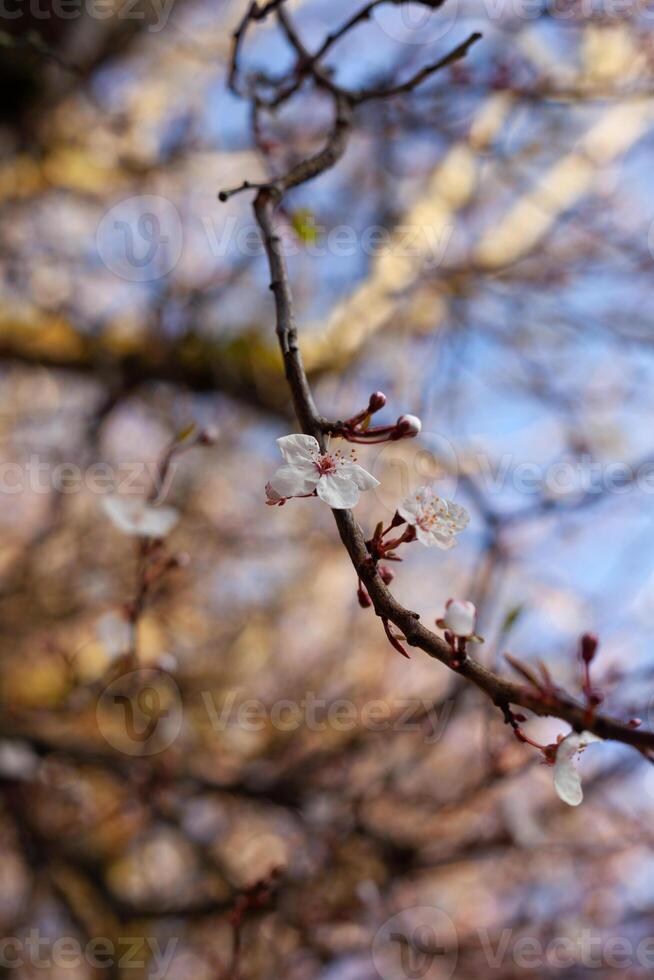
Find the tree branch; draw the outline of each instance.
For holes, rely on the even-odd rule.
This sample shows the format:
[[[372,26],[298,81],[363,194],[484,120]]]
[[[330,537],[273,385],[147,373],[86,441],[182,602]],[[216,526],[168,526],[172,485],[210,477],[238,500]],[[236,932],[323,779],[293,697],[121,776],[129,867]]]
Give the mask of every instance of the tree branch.
[[[357,104],[372,100],[405,94],[412,91],[425,80],[443,68],[448,66],[465,57],[472,45],[482,38],[482,34],[474,31],[470,36],[445,56],[434,63],[424,67],[405,82],[392,87],[362,90],[354,95],[353,101]]]
[[[420,623],[418,614],[404,607],[396,600],[382,580],[368,551],[363,533],[350,510],[335,509],[333,514],[342,541],[358,576],[366,587],[377,616],[392,623],[401,631],[408,645],[420,649],[478,687],[503,711],[506,720],[510,720],[509,704],[525,708],[540,716],[552,715],[566,722],[576,731],[589,730],[604,739],[610,739],[630,745],[647,754],[654,751],[654,733],[640,730],[609,716],[589,711],[588,707],[558,688],[547,692],[514,682],[493,672],[468,656],[456,659],[447,643]],[[324,450],[324,420],[318,413],[304,367],[298,343],[291,286],[280,237],[276,234],[274,213],[286,190],[312,179],[333,166],[343,153],[350,128],[348,98],[341,92],[332,90],[336,111],[336,123],[322,151],[290,170],[285,176],[259,186],[254,203],[254,213],[262,235],[271,277],[270,287],[274,295],[277,336],[298,420],[303,432],[314,437]],[[464,55],[479,35],[473,36],[434,65],[425,69],[407,83],[377,93],[369,92],[365,98],[382,97],[410,91],[421,79]],[[226,191],[218,195],[225,201],[232,192]],[[288,23],[288,15],[277,12]],[[322,84],[319,75],[315,83]]]

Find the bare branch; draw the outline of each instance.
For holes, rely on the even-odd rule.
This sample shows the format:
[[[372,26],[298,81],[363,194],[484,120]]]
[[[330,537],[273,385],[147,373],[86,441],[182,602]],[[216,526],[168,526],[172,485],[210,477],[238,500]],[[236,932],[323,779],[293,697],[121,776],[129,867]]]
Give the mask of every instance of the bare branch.
[[[239,55],[248,26],[254,21],[261,21],[275,9],[279,24],[297,56],[297,61],[292,71],[284,79],[275,79],[266,76],[259,79],[262,88],[278,87],[277,93],[271,97],[259,91],[249,93],[256,107],[264,107],[269,110],[275,110],[299,90],[307,76],[311,76],[318,87],[330,92],[334,96],[348,101],[353,106],[369,101],[410,92],[433,74],[463,58],[474,43],[481,38],[481,33],[475,32],[441,59],[423,68],[405,82],[393,87],[363,89],[357,92],[346,89],[332,79],[330,71],[320,64],[321,60],[337,41],[343,37],[358,24],[368,20],[373,10],[387,1],[396,5],[400,0],[373,0],[348,19],[339,29],[328,35],[316,53],[312,54],[303,42],[281,0],[272,0],[263,9],[253,0],[234,33],[232,54],[228,79],[228,85],[233,94],[243,95],[238,86]],[[443,0],[422,0],[423,5],[435,9],[443,4]]]
[[[478,32],[473,32],[469,37],[448,54],[436,62],[426,66],[405,82],[388,88],[362,90],[353,96],[353,103],[358,104],[371,100],[390,97],[408,93],[412,91],[424,81],[438,71],[465,57],[471,46],[481,39],[482,35]]]
[[[269,14],[280,8],[284,0],[269,0],[262,8],[258,5],[257,0],[252,0],[233,34],[233,46],[227,85],[234,94],[240,95],[237,82],[239,67],[239,57],[242,45],[250,23],[264,21]]]

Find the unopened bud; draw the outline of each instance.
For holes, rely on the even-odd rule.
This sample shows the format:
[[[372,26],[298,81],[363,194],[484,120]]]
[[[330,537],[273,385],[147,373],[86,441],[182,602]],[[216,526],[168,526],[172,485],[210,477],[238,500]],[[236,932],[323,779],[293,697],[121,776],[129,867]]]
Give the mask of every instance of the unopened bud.
[[[598,647],[599,641],[598,637],[594,634],[590,633],[584,633],[580,640],[580,648],[581,656],[585,663],[590,664],[595,656]]]
[[[444,616],[438,622],[455,636],[466,638],[472,637],[475,633],[477,612],[475,606],[472,602],[459,600],[450,599],[446,604]]]
[[[190,565],[191,559],[190,555],[186,552],[180,552],[180,553],[173,554],[169,560],[170,567],[178,568],[180,569],[188,567]]]
[[[380,391],[372,393],[369,400],[368,408],[368,412],[372,414],[382,409],[386,405],[387,399],[384,393]]]
[[[402,415],[397,420],[395,428],[395,439],[416,437],[420,432],[423,425],[417,416],[411,415]]]
[[[368,608],[372,605],[372,601],[366,591],[360,586],[357,590],[357,597],[359,604],[362,608]]]
[[[384,584],[388,585],[392,582],[394,578],[394,574],[391,569],[386,566],[379,566],[379,574]]]
[[[217,426],[210,425],[203,428],[198,435],[198,444],[205,446],[213,446],[217,441],[219,432]]]

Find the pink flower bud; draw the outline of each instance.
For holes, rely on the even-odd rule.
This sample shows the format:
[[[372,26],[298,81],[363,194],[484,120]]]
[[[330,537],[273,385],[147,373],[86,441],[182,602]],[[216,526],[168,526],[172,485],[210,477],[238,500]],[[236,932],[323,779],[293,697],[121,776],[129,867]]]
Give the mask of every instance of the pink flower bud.
[[[394,574],[391,569],[386,566],[382,566],[380,565],[378,570],[381,578],[384,584],[388,585],[392,582],[394,578]]]
[[[580,640],[580,648],[581,656],[585,663],[590,664],[595,656],[598,647],[599,641],[598,637],[594,634],[590,633],[584,633]]]
[[[474,636],[476,628],[476,623],[477,611],[475,605],[469,601],[451,599],[446,603],[445,612],[442,622],[447,629],[452,632],[455,636],[467,638]]]
[[[357,596],[358,602],[361,608],[368,608],[373,604],[368,594],[363,587],[360,586],[357,590]]]
[[[183,569],[188,567],[191,562],[191,556],[186,552],[180,552],[171,556],[169,560],[169,567],[174,568]]]
[[[216,442],[218,438],[218,427],[210,425],[203,428],[198,435],[198,444],[205,446],[213,446]]]
[[[406,414],[399,417],[396,423],[396,438],[416,437],[420,432],[423,425],[418,417],[413,415]]]
[[[380,391],[375,391],[370,397],[368,407],[368,413],[374,413],[382,409],[386,404],[387,399],[384,393]]]

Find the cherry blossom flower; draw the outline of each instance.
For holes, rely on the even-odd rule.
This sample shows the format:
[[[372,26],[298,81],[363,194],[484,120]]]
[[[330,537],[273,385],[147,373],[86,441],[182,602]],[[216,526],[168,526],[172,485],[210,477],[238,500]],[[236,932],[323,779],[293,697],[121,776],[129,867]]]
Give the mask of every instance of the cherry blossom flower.
[[[277,442],[285,462],[276,472],[266,487],[269,502],[278,503],[289,497],[309,496],[314,493],[332,508],[345,509],[352,507],[357,503],[361,491],[367,490],[379,485],[379,481],[356,463],[354,456],[345,457],[339,452],[328,451],[323,454],[316,439],[310,435],[297,434],[279,438]]]
[[[577,761],[582,751],[591,743],[601,741],[597,736],[587,731],[579,733],[573,731],[560,741],[557,747],[554,765],[554,784],[557,795],[565,802],[573,807],[582,803],[583,795]]]
[[[476,632],[476,624],[477,612],[474,602],[450,599],[446,603],[444,616],[436,624],[448,630],[457,637],[470,638],[474,637]]]
[[[469,516],[465,508],[453,502],[439,497],[429,485],[419,488],[403,500],[398,510],[401,517],[415,527],[417,539],[426,546],[435,546],[446,551],[456,545],[455,536],[469,524]]]
[[[174,507],[154,506],[141,497],[130,497],[110,496],[103,498],[102,503],[105,512],[115,526],[125,534],[140,537],[158,539],[166,538],[179,519],[179,513]]]

